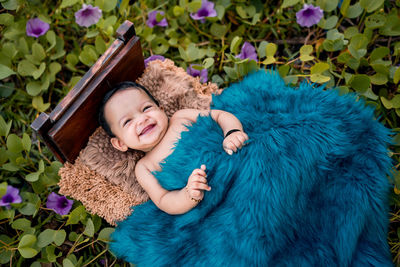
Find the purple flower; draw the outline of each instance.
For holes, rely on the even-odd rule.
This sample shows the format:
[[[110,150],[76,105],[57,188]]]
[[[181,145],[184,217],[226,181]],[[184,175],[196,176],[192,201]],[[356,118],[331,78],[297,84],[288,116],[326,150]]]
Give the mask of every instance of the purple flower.
[[[157,26],[161,26],[164,27],[168,26],[168,24],[166,18],[164,18],[160,21],[158,23],[156,18],[158,13],[164,16],[164,12],[162,11],[153,11],[149,13],[147,22],[146,23],[148,27],[152,28],[157,25]]]
[[[102,16],[102,10],[96,6],[95,8],[91,5],[89,5],[83,4],[82,9],[78,10],[80,11],[75,12],[75,19],[76,23],[80,26],[88,27],[92,25],[97,23]]]
[[[258,61],[258,59],[255,47],[250,44],[249,42],[245,42],[242,47],[241,50],[240,54],[237,57],[241,59],[245,59],[247,58],[251,60],[255,60]]]
[[[195,66],[201,66],[199,65],[191,64],[187,69],[187,73],[194,77],[200,76],[200,82],[205,83],[208,81],[208,73],[207,69],[202,69],[201,71],[194,68],[192,67]]]
[[[204,23],[206,17],[216,17],[217,15],[217,13],[215,9],[214,8],[214,3],[206,0],[202,0],[202,4],[200,9],[195,13],[191,13],[190,16],[195,20],[201,20],[202,23]]]
[[[163,56],[159,55],[153,55],[149,57],[144,60],[145,66],[146,68],[148,64],[151,61],[155,60],[159,60],[163,61],[166,59]]]
[[[48,23],[44,22],[38,18],[28,20],[26,26],[26,33],[28,36],[37,37],[38,37],[44,34],[49,30],[50,26]]]
[[[68,200],[65,196],[61,196],[53,192],[51,193],[50,193],[47,199],[46,207],[50,209],[53,209],[56,213],[60,215],[64,215],[68,214],[72,207],[73,201],[74,200]]]
[[[308,5],[309,4],[304,4],[303,9],[302,9],[296,13],[297,22],[300,26],[305,27],[309,27],[316,24],[320,21],[323,16],[323,12],[321,8],[318,6],[314,7],[312,4]]]
[[[8,185],[7,188],[6,193],[0,200],[0,206],[6,206],[8,209],[11,208],[10,204],[13,203],[21,203],[22,201],[22,200],[19,194],[19,189]]]

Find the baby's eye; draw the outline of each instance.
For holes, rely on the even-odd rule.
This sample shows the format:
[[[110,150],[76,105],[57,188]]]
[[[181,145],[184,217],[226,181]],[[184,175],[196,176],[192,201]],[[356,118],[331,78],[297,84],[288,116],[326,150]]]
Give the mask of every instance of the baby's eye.
[[[123,124],[123,128],[124,127],[132,120],[130,119],[126,120]]]
[[[148,106],[147,106],[142,110],[145,111],[147,109],[153,107],[150,105]]]

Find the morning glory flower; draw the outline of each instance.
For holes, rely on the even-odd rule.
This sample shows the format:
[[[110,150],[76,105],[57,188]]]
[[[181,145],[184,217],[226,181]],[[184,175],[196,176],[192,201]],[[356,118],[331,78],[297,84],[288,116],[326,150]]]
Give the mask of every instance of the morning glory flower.
[[[199,20],[203,23],[205,22],[205,18],[208,17],[216,17],[217,15],[217,13],[215,9],[214,8],[214,3],[210,1],[204,0],[202,0],[202,4],[200,9],[195,13],[191,13],[190,16],[195,20]]]
[[[83,4],[82,9],[78,10],[80,11],[75,12],[75,19],[76,23],[80,26],[88,27],[92,25],[97,23],[102,16],[102,11],[98,6],[94,7],[90,5]]]
[[[191,64],[187,69],[187,73],[194,77],[200,76],[200,82],[205,83],[208,81],[208,73],[207,69],[202,69],[201,71],[194,68],[192,67],[195,66],[201,66],[199,65]]]
[[[26,33],[28,36],[37,37],[38,37],[44,34],[49,30],[50,26],[48,23],[44,22],[38,18],[28,20],[26,26]]]
[[[245,42],[242,47],[241,50],[240,54],[237,57],[241,59],[245,59],[247,58],[251,60],[255,60],[258,61],[257,53],[255,47],[250,44],[249,42]]]
[[[57,214],[62,215],[67,215],[71,209],[72,208],[73,200],[70,200],[65,197],[66,196],[61,196],[53,192],[51,193],[50,193],[47,199],[46,207],[50,209],[53,209]]]
[[[148,14],[148,19],[146,23],[148,27],[152,28],[155,26],[160,26],[164,27],[168,26],[168,24],[166,18],[164,17],[161,21],[157,22],[157,18],[156,20],[157,14],[160,14],[164,16],[165,13],[162,11],[153,11]]]
[[[10,207],[11,209],[11,203],[21,203],[22,201],[22,199],[19,194],[19,189],[9,185],[7,187],[6,193],[0,200],[0,206],[6,206],[8,210]]]
[[[160,59],[159,60],[163,61],[166,59],[163,56],[159,55],[153,55],[149,57],[144,60],[145,66],[146,68],[147,66],[150,61],[156,60]]]
[[[323,12],[322,9],[318,6],[314,7],[312,4],[308,5],[309,4],[304,4],[303,9],[302,9],[296,13],[297,22],[300,26],[305,27],[311,27],[311,26],[316,24],[320,21],[323,16]]]

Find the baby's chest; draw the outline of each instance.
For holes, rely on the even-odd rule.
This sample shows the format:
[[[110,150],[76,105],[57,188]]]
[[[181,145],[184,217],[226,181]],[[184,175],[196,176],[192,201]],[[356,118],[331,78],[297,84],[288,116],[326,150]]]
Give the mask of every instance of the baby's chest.
[[[152,171],[161,171],[159,164],[173,152],[175,146],[174,144],[179,140],[182,131],[187,131],[187,127],[183,124],[187,125],[191,123],[190,121],[183,119],[177,119],[179,120],[174,120],[170,122],[169,127],[161,142],[157,146],[154,150],[150,159],[149,157],[148,168]]]

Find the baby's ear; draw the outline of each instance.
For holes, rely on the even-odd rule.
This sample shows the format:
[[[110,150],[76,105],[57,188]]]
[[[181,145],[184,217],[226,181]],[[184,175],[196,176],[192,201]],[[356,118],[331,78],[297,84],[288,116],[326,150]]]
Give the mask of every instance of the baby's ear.
[[[114,148],[120,151],[124,152],[128,150],[128,147],[123,141],[116,137],[112,137],[110,140],[111,143]]]

